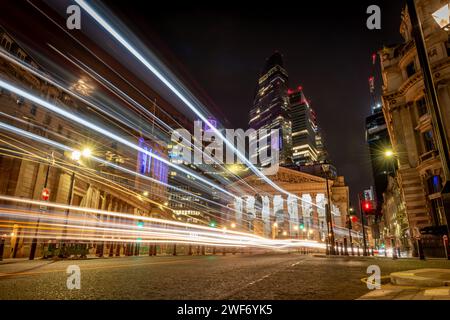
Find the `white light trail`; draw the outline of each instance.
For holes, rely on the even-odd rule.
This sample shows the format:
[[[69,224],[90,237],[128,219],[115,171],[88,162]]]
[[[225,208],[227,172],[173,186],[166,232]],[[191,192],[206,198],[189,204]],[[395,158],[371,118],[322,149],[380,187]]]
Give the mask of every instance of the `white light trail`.
[[[231,148],[241,161],[247,165],[254,173],[275,189],[284,194],[301,200],[303,200],[296,195],[292,194],[280,187],[266,176],[256,167],[235,147],[233,143],[227,140],[225,136],[211,124],[208,120],[194,105],[191,101],[187,98],[155,67],[137,50],[118,32],[89,5],[83,0],[75,0],[88,14],[108,32],[124,47],[161,81],[165,85],[192,111],[205,123],[206,123],[211,130],[230,148]]]
[[[45,108],[54,112],[75,122],[91,129],[114,140],[164,163],[169,166],[186,174],[194,177],[200,181],[226,194],[235,199],[237,198],[237,196],[211,182],[208,180],[180,166],[178,166],[163,158],[150,152],[147,150],[117,135],[116,134],[98,126],[78,116],[60,108],[42,99],[31,94],[0,79],[0,87],[1,87],[27,99]]]

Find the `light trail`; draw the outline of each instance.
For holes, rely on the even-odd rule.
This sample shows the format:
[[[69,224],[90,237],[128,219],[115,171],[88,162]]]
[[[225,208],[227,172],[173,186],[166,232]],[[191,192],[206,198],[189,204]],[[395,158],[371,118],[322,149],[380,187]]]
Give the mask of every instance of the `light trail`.
[[[83,0],[73,0],[78,4],[99,24],[151,72],[168,88],[196,115],[205,123],[206,123],[211,130],[230,148],[231,148],[241,161],[247,165],[253,172],[276,190],[284,194],[298,199],[304,201],[296,195],[290,193],[280,187],[266,176],[245,157],[239,150],[235,148],[234,144],[226,139],[220,131],[216,129],[188,98],[185,97],[171,82],[136,49],[100,15],[89,5]],[[329,209],[334,213],[332,208]],[[188,91],[185,88],[184,91]]]
[[[192,176],[210,186],[228,195],[234,199],[238,198],[237,196],[211,182],[208,180],[182,167],[178,166],[163,158],[157,155],[152,153],[145,149],[136,145],[112,132],[100,127],[95,124],[67,111],[60,108],[48,102],[6,82],[2,79],[0,79],[0,87],[2,87],[39,105],[64,117],[91,129],[101,134],[149,156],[164,163],[169,166],[186,174]]]
[[[201,199],[215,205],[217,205],[227,210],[236,212],[237,211],[224,205],[209,199],[200,196],[192,193],[186,190],[176,187],[164,182],[155,179],[137,172],[100,158],[95,156],[91,156],[90,159],[91,159],[105,165],[149,181],[158,184],[185,194],[191,196]],[[56,148],[66,151],[71,152],[75,151],[76,149],[69,147],[65,145],[43,137],[27,131],[18,128],[2,122],[0,122],[0,128],[16,134],[20,136],[25,137],[38,142],[49,145]]]
[[[189,225],[192,230],[164,228],[160,225],[156,226],[138,227],[133,224],[119,223],[115,222],[101,223],[104,227],[99,227],[99,222],[92,219],[87,221],[80,215],[76,218],[65,218],[63,214],[55,217],[55,213],[48,214],[7,209],[0,209],[0,215],[8,217],[22,218],[27,220],[26,222],[16,221],[0,221],[0,230],[15,225],[23,229],[36,230],[35,232],[22,232],[22,236],[29,237],[37,236],[44,239],[96,241],[117,242],[142,242],[146,243],[159,242],[188,243],[213,246],[224,246],[229,245],[241,247],[260,247],[274,250],[299,247],[323,248],[324,244],[313,241],[292,239],[280,240],[271,240],[240,232],[227,232],[210,228],[208,232],[196,230],[204,228],[194,225]],[[50,230],[63,231],[67,226],[67,233],[62,237],[59,232],[53,234],[46,232]],[[31,226],[30,218],[41,221],[39,228]],[[55,204],[37,201],[39,203],[44,203],[50,207],[61,207]],[[86,208],[82,208],[70,206],[72,210],[87,211]],[[90,235],[85,233],[100,232],[102,235]],[[172,224],[166,220],[162,220],[163,225]],[[129,219],[136,218],[146,218],[127,215]],[[67,223],[53,223],[48,221],[65,222]],[[184,223],[177,223],[177,225],[188,225]],[[106,214],[115,214],[110,212],[102,212]],[[162,219],[150,219],[158,221]]]

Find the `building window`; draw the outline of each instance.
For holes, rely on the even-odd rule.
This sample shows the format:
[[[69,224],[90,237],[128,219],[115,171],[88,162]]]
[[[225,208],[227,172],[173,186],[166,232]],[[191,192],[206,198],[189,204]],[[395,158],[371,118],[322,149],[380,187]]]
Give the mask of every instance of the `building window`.
[[[52,118],[51,117],[49,114],[46,114],[44,121],[45,126],[46,125],[50,125],[51,123]]]
[[[414,61],[412,62],[406,66],[406,71],[408,78],[412,76],[416,73],[416,70],[415,66]]]
[[[433,176],[432,176],[427,179],[428,189],[429,194],[432,194],[441,192],[442,186],[441,182],[441,178],[439,175],[435,175]]]
[[[444,225],[444,210],[443,203],[441,198],[439,198],[431,200],[431,206],[433,218],[434,225],[437,226]]]
[[[415,102],[417,103],[416,104],[419,117],[420,117],[428,113],[428,109],[427,108],[425,97],[423,97]]]
[[[34,103],[31,107],[30,112],[33,116],[36,116],[37,110],[37,106],[34,105]]]
[[[431,130],[428,131],[424,133],[423,134],[424,143],[425,147],[425,152],[427,152],[435,150],[434,140],[433,138],[433,134]]]

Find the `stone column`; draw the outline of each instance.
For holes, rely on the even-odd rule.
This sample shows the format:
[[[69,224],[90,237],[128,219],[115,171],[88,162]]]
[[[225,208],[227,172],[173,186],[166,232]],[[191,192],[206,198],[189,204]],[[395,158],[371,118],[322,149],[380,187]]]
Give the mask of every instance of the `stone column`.
[[[320,240],[319,225],[319,221],[317,203],[317,193],[313,193],[311,194],[312,204],[312,225],[313,233],[311,237],[311,239],[318,240]]]

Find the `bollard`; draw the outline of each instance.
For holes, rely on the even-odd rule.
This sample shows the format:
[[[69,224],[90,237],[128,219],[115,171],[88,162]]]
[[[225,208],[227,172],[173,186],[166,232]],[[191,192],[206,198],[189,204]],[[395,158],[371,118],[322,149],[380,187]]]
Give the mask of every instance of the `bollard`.
[[[120,257],[121,244],[119,243],[117,243],[116,246],[116,250],[115,255],[116,257]]]
[[[136,243],[135,248],[134,254],[135,256],[139,256],[140,252],[140,243]]]
[[[449,243],[448,238],[445,234],[443,237],[443,243],[444,247],[445,257],[446,258],[449,260],[450,260],[450,256]],[[1,261],[1,256],[0,259]]]
[[[340,246],[340,253],[341,255],[345,255],[344,250],[343,244],[341,241]]]
[[[375,248],[371,247],[371,255],[374,256],[374,249]]]
[[[401,258],[401,252],[400,247],[397,247],[396,251],[397,249],[397,254],[398,258]]]
[[[339,251],[339,246],[338,241],[335,241],[335,248],[334,249],[335,255],[339,255],[340,254]]]
[[[0,261],[3,261],[4,248],[5,242],[5,238],[2,237],[0,240]]]
[[[113,257],[114,244],[112,243],[110,243],[109,253],[108,255],[109,257]]]
[[[347,239],[348,238],[344,237],[344,254],[347,256],[349,256],[348,247]]]
[[[361,246],[357,245],[357,256],[360,256],[360,247]]]
[[[176,256],[177,254],[176,248],[176,244],[174,244],[173,247],[173,256]]]
[[[423,247],[422,241],[419,237],[417,240],[418,253],[420,261],[421,260],[425,260],[425,257]]]
[[[96,253],[97,257],[103,257],[104,253],[103,250],[104,252],[104,243],[99,243],[98,245],[97,243],[96,249]]]
[[[397,253],[394,240],[392,238],[391,241],[392,255],[392,259],[395,259],[393,260],[397,259]]]

